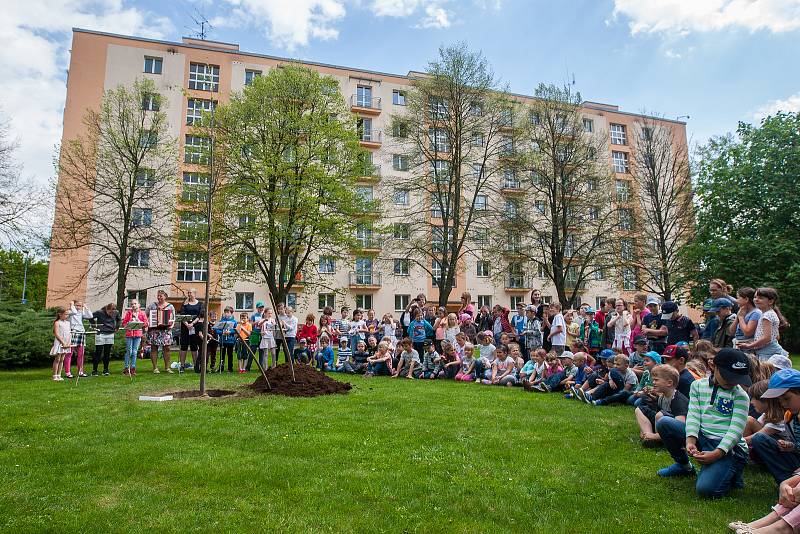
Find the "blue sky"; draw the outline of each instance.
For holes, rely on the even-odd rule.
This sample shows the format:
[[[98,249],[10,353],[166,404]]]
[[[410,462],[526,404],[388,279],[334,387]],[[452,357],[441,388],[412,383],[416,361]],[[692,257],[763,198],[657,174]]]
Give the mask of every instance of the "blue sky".
[[[71,26],[176,40],[190,32],[192,14],[203,13],[213,24],[209,39],[239,43],[243,50],[403,74],[410,70],[421,70],[437,53],[438,46],[462,40],[486,55],[498,76],[515,92],[530,94],[539,82],[564,82],[574,76],[584,99],[620,105],[621,110],[636,112],[644,110],[671,118],[688,114],[688,134],[695,143],[734,130],[738,120],[753,121],[778,109],[800,110],[800,71],[796,68],[800,50],[800,0],[564,0],[559,2],[531,0],[265,0],[178,0],[166,3],[152,0],[14,0],[5,21],[0,21],[0,57],[12,72],[0,82],[1,106],[20,145],[18,155],[27,175],[40,182],[51,177],[53,145],[59,141]]]

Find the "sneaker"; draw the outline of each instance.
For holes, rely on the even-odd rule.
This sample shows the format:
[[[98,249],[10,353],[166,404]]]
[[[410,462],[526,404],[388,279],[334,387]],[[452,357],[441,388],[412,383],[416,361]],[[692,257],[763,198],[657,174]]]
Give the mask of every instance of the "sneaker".
[[[99,376],[99,374],[97,370],[93,370],[91,374],[91,376],[95,377]]]
[[[65,376],[67,379],[71,379],[75,376],[70,373],[67,374],[65,374]]]
[[[129,376],[130,374],[129,370],[128,368],[124,368],[122,373],[124,377],[125,376]]]
[[[690,463],[687,465],[682,465],[678,463],[674,463],[668,467],[660,469],[657,472],[658,476],[663,477],[672,477],[689,476],[695,474],[695,470],[694,466]]]
[[[588,404],[592,404],[593,400],[592,395],[586,392],[584,392],[584,394],[582,396],[583,400]]]
[[[88,377],[88,375],[82,371],[77,375],[80,377]]]
[[[581,388],[574,388],[574,392],[577,400],[585,402],[585,393],[583,389]]]
[[[564,398],[567,399],[572,399],[574,398],[574,394],[571,392],[569,393],[564,394]]]
[[[589,403],[593,406],[601,406],[602,404],[602,400],[593,400]]]
[[[54,375],[53,380],[56,381],[64,381],[64,378],[60,376],[56,375]]]
[[[136,376],[136,370],[135,368],[131,368],[130,373],[131,376]]]
[[[104,375],[102,376],[110,376],[110,372],[108,370],[104,370],[102,374]]]
[[[168,368],[164,370],[166,371],[164,372],[166,372],[170,374],[174,374],[172,369]]]
[[[160,374],[160,372],[158,368],[154,368],[156,369],[153,369],[153,374]]]
[[[530,381],[526,380],[524,381],[523,382],[523,387],[525,391],[532,392],[534,389],[534,387]]]
[[[542,383],[543,389],[544,387],[543,391],[548,392],[548,393],[552,391],[551,387],[547,384],[546,383]]]
[[[184,367],[187,370],[193,370],[194,368],[192,364],[190,363],[186,363]]]

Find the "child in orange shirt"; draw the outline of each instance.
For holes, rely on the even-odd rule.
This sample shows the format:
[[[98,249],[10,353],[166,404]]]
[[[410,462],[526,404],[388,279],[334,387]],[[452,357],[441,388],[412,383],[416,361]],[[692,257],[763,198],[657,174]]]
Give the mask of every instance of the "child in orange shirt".
[[[236,341],[236,347],[238,363],[238,372],[241,374],[247,372],[246,365],[248,357],[249,345],[249,339],[252,332],[253,325],[249,320],[248,313],[241,313],[239,322],[236,329],[238,335]]]

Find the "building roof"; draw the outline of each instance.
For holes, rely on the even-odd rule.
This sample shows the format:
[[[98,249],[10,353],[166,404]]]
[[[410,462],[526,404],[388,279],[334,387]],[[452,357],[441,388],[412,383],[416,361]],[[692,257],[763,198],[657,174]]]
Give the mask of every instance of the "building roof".
[[[410,81],[419,77],[423,73],[419,71],[409,71],[406,75],[326,63],[290,58],[259,53],[241,51],[238,44],[184,37],[182,42],[169,41],[100,31],[73,27],[73,32],[106,36],[130,40],[211,51],[287,62],[297,62],[309,65],[359,72],[372,75],[387,76],[406,79]],[[633,116],[644,117],[677,124],[685,125],[686,122],[667,118],[622,111],[616,105],[586,101],[581,104],[587,108]],[[513,96],[529,99],[535,99],[535,96],[518,93],[509,93]]]

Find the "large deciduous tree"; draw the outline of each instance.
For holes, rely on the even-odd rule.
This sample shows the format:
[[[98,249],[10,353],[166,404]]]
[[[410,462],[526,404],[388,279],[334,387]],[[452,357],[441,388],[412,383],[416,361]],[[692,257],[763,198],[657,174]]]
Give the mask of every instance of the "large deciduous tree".
[[[518,107],[499,85],[487,61],[480,53],[471,52],[464,43],[440,49],[438,58],[430,63],[425,73],[412,81],[411,88],[406,94],[406,110],[392,118],[392,141],[401,157],[408,162],[408,172],[401,172],[391,180],[396,193],[409,201],[407,207],[400,207],[386,218],[392,225],[391,254],[408,260],[431,277],[438,290],[438,305],[446,305],[467,258],[485,256],[495,250],[487,232],[502,206],[497,197],[500,175],[515,164],[511,157],[517,134],[513,127]]]
[[[213,234],[214,256],[226,270],[236,270],[241,275],[264,280],[276,301],[282,301],[294,286],[320,284],[315,261],[319,255],[348,261],[350,250],[356,246],[355,233],[360,224],[368,225],[377,203],[363,200],[356,187],[357,178],[363,174],[364,150],[360,147],[354,118],[346,107],[336,80],[302,66],[286,65],[254,80],[243,92],[233,95],[229,103],[218,107],[214,119],[214,156],[215,178],[219,174]]]
[[[581,97],[569,85],[561,86],[540,84],[534,92],[535,99],[529,108],[529,120],[524,131],[525,149],[522,166],[525,170],[525,210],[516,210],[516,216],[509,221],[506,240],[509,275],[519,271],[524,264],[536,267],[540,276],[552,283],[560,303],[565,306],[575,302],[588,281],[608,277],[615,265],[612,253],[617,222],[612,209],[612,185],[605,139],[602,132],[589,132],[585,129],[581,112]]]
[[[679,138],[680,133],[668,124],[645,116],[637,126],[633,136],[636,143],[631,174],[639,197],[637,233],[643,241],[643,253],[638,254],[628,263],[638,270],[640,287],[648,292],[658,294],[664,301],[679,298],[683,288],[680,279],[680,274],[683,267],[685,247],[691,239],[693,231],[693,213],[690,163],[685,139]]]
[[[0,118],[0,238],[8,244],[24,246],[31,234],[31,225],[33,216],[41,209],[44,198],[41,189],[20,177],[21,167],[14,157],[18,144],[12,136],[9,124],[6,120]]]
[[[97,292],[114,288],[116,305],[121,308],[126,297],[126,285],[133,266],[146,266],[154,271],[168,270],[170,266],[175,188],[177,175],[178,151],[176,139],[170,134],[164,99],[157,91],[152,80],[138,80],[130,86],[120,86],[106,91],[98,110],[88,110],[84,118],[84,133],[63,143],[57,164],[58,178],[55,222],[51,242],[51,251],[65,253],[88,248],[88,270],[75,273],[71,282],[77,286],[90,273],[98,285]]]
[[[783,346],[798,347],[798,314],[800,298],[800,219],[798,208],[800,199],[800,113],[779,113],[765,119],[758,125],[740,123],[735,136],[716,137],[699,149],[697,161],[696,196],[697,223],[696,232],[688,251],[688,264],[693,267],[687,274],[686,282],[692,286],[691,297],[698,305],[707,295],[707,283],[714,278],[722,278],[735,287],[773,286],[779,293],[783,312],[792,324],[791,330],[781,333]]]

